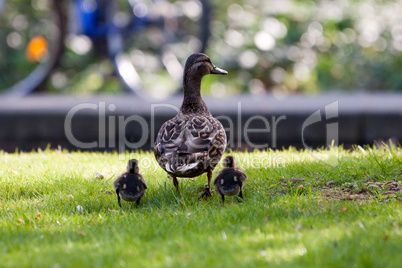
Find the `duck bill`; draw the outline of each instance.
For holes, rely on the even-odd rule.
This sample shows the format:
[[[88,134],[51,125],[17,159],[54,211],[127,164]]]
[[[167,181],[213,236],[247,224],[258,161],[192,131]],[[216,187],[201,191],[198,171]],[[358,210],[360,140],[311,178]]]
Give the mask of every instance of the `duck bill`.
[[[228,74],[228,72],[215,66],[214,67],[211,71],[211,74],[220,74],[224,75]]]

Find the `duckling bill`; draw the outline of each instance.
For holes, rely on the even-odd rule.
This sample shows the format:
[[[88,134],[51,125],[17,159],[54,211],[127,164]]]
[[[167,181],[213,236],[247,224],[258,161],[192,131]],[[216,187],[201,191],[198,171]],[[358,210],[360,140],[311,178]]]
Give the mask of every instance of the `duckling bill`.
[[[155,144],[154,151],[155,157],[158,163],[168,174],[172,179],[177,191],[179,192],[179,185],[177,177],[195,177],[207,172],[208,183],[205,191],[202,196],[211,196],[210,186],[212,177],[212,173],[214,169],[219,162],[226,148],[226,133],[221,123],[213,117],[201,96],[200,89],[202,77],[209,74],[227,74],[227,72],[213,65],[208,56],[202,53],[197,53],[190,56],[186,61],[183,80],[183,85],[184,97],[180,110],[176,116],[164,123],[159,131]]]
[[[242,189],[248,176],[244,172],[236,167],[235,159],[231,156],[227,156],[223,161],[223,170],[215,177],[214,184],[219,194],[221,195],[222,201],[224,204],[225,196],[233,196],[237,195],[243,199]]]
[[[128,160],[127,168],[126,172],[118,176],[114,182],[114,185],[118,200],[118,205],[122,208],[120,198],[126,201],[131,202],[136,202],[137,206],[139,205],[140,201],[144,194],[147,187],[143,177],[139,174],[139,170],[138,161],[134,159]]]

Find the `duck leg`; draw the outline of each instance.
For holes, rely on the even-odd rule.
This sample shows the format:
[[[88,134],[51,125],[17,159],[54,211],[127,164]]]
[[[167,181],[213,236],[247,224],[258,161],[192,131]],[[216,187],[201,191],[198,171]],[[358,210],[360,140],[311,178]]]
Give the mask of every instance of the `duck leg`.
[[[225,198],[223,193],[219,192],[221,196],[222,200],[222,205],[224,205]]]
[[[204,193],[201,194],[200,198],[202,198],[206,197],[208,200],[211,196],[211,192],[210,185],[211,185],[212,173],[213,169],[209,168],[208,167],[207,176],[208,180],[208,184],[205,186],[205,190]]]
[[[121,204],[119,193],[119,189],[117,187],[115,190],[117,195],[118,200],[118,204],[121,208],[122,207]]]
[[[242,187],[240,187],[240,191],[238,196],[242,199],[244,200],[242,192]]]
[[[180,193],[179,188],[179,183],[176,177],[174,176],[172,176],[172,179],[175,187],[178,193]]]
[[[240,185],[240,191],[238,197],[240,197],[242,200],[243,202],[244,200],[242,192],[242,188]],[[238,201],[240,201],[239,198]]]
[[[136,206],[138,207],[141,199],[142,197],[143,196],[139,197],[136,201]]]

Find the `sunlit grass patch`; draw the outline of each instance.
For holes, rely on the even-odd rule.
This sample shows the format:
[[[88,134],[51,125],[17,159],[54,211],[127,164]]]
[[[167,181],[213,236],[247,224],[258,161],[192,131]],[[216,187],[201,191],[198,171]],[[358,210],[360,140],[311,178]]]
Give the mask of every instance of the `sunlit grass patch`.
[[[218,266],[254,267],[258,266],[349,267],[354,266],[397,267],[402,260],[398,252],[402,252],[402,209],[401,204],[402,150],[394,147],[378,149],[366,147],[348,151],[341,148],[317,151],[321,155],[337,155],[337,165],[332,165],[317,157],[317,152],[289,149],[281,151],[230,152],[238,161],[239,166],[250,176],[244,188],[245,202],[239,202],[234,198],[227,198],[224,207],[215,191],[209,201],[197,200],[207,179],[205,175],[192,179],[179,179],[181,194],[176,193],[173,184],[155,161],[152,152],[103,153],[52,151],[0,155],[0,250],[1,266],[38,267],[111,267],[147,266],[152,267],[193,267]],[[141,172],[147,183],[148,189],[138,208],[134,204],[123,202],[119,209],[112,184],[116,176],[124,171],[129,158],[138,158]],[[221,162],[216,169],[215,174],[222,168]],[[97,177],[96,173],[102,174],[103,178]]]

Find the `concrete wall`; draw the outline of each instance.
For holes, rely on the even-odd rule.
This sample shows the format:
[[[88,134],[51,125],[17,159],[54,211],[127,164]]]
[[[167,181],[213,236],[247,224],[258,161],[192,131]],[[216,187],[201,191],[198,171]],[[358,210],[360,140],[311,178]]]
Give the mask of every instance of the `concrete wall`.
[[[230,149],[278,148],[293,146],[300,148],[325,146],[332,141],[349,146],[353,144],[372,144],[376,141],[392,139],[395,143],[402,140],[402,94],[333,94],[314,96],[294,96],[278,98],[271,95],[257,96],[239,96],[223,99],[204,98],[212,114],[220,120],[226,129]],[[59,146],[69,149],[98,150],[151,149],[158,130],[165,121],[174,116],[181,103],[181,96],[160,102],[141,99],[129,95],[81,97],[37,95],[19,99],[10,99],[0,98],[0,149],[11,153],[17,148],[23,151],[45,148],[49,143],[51,147]]]

